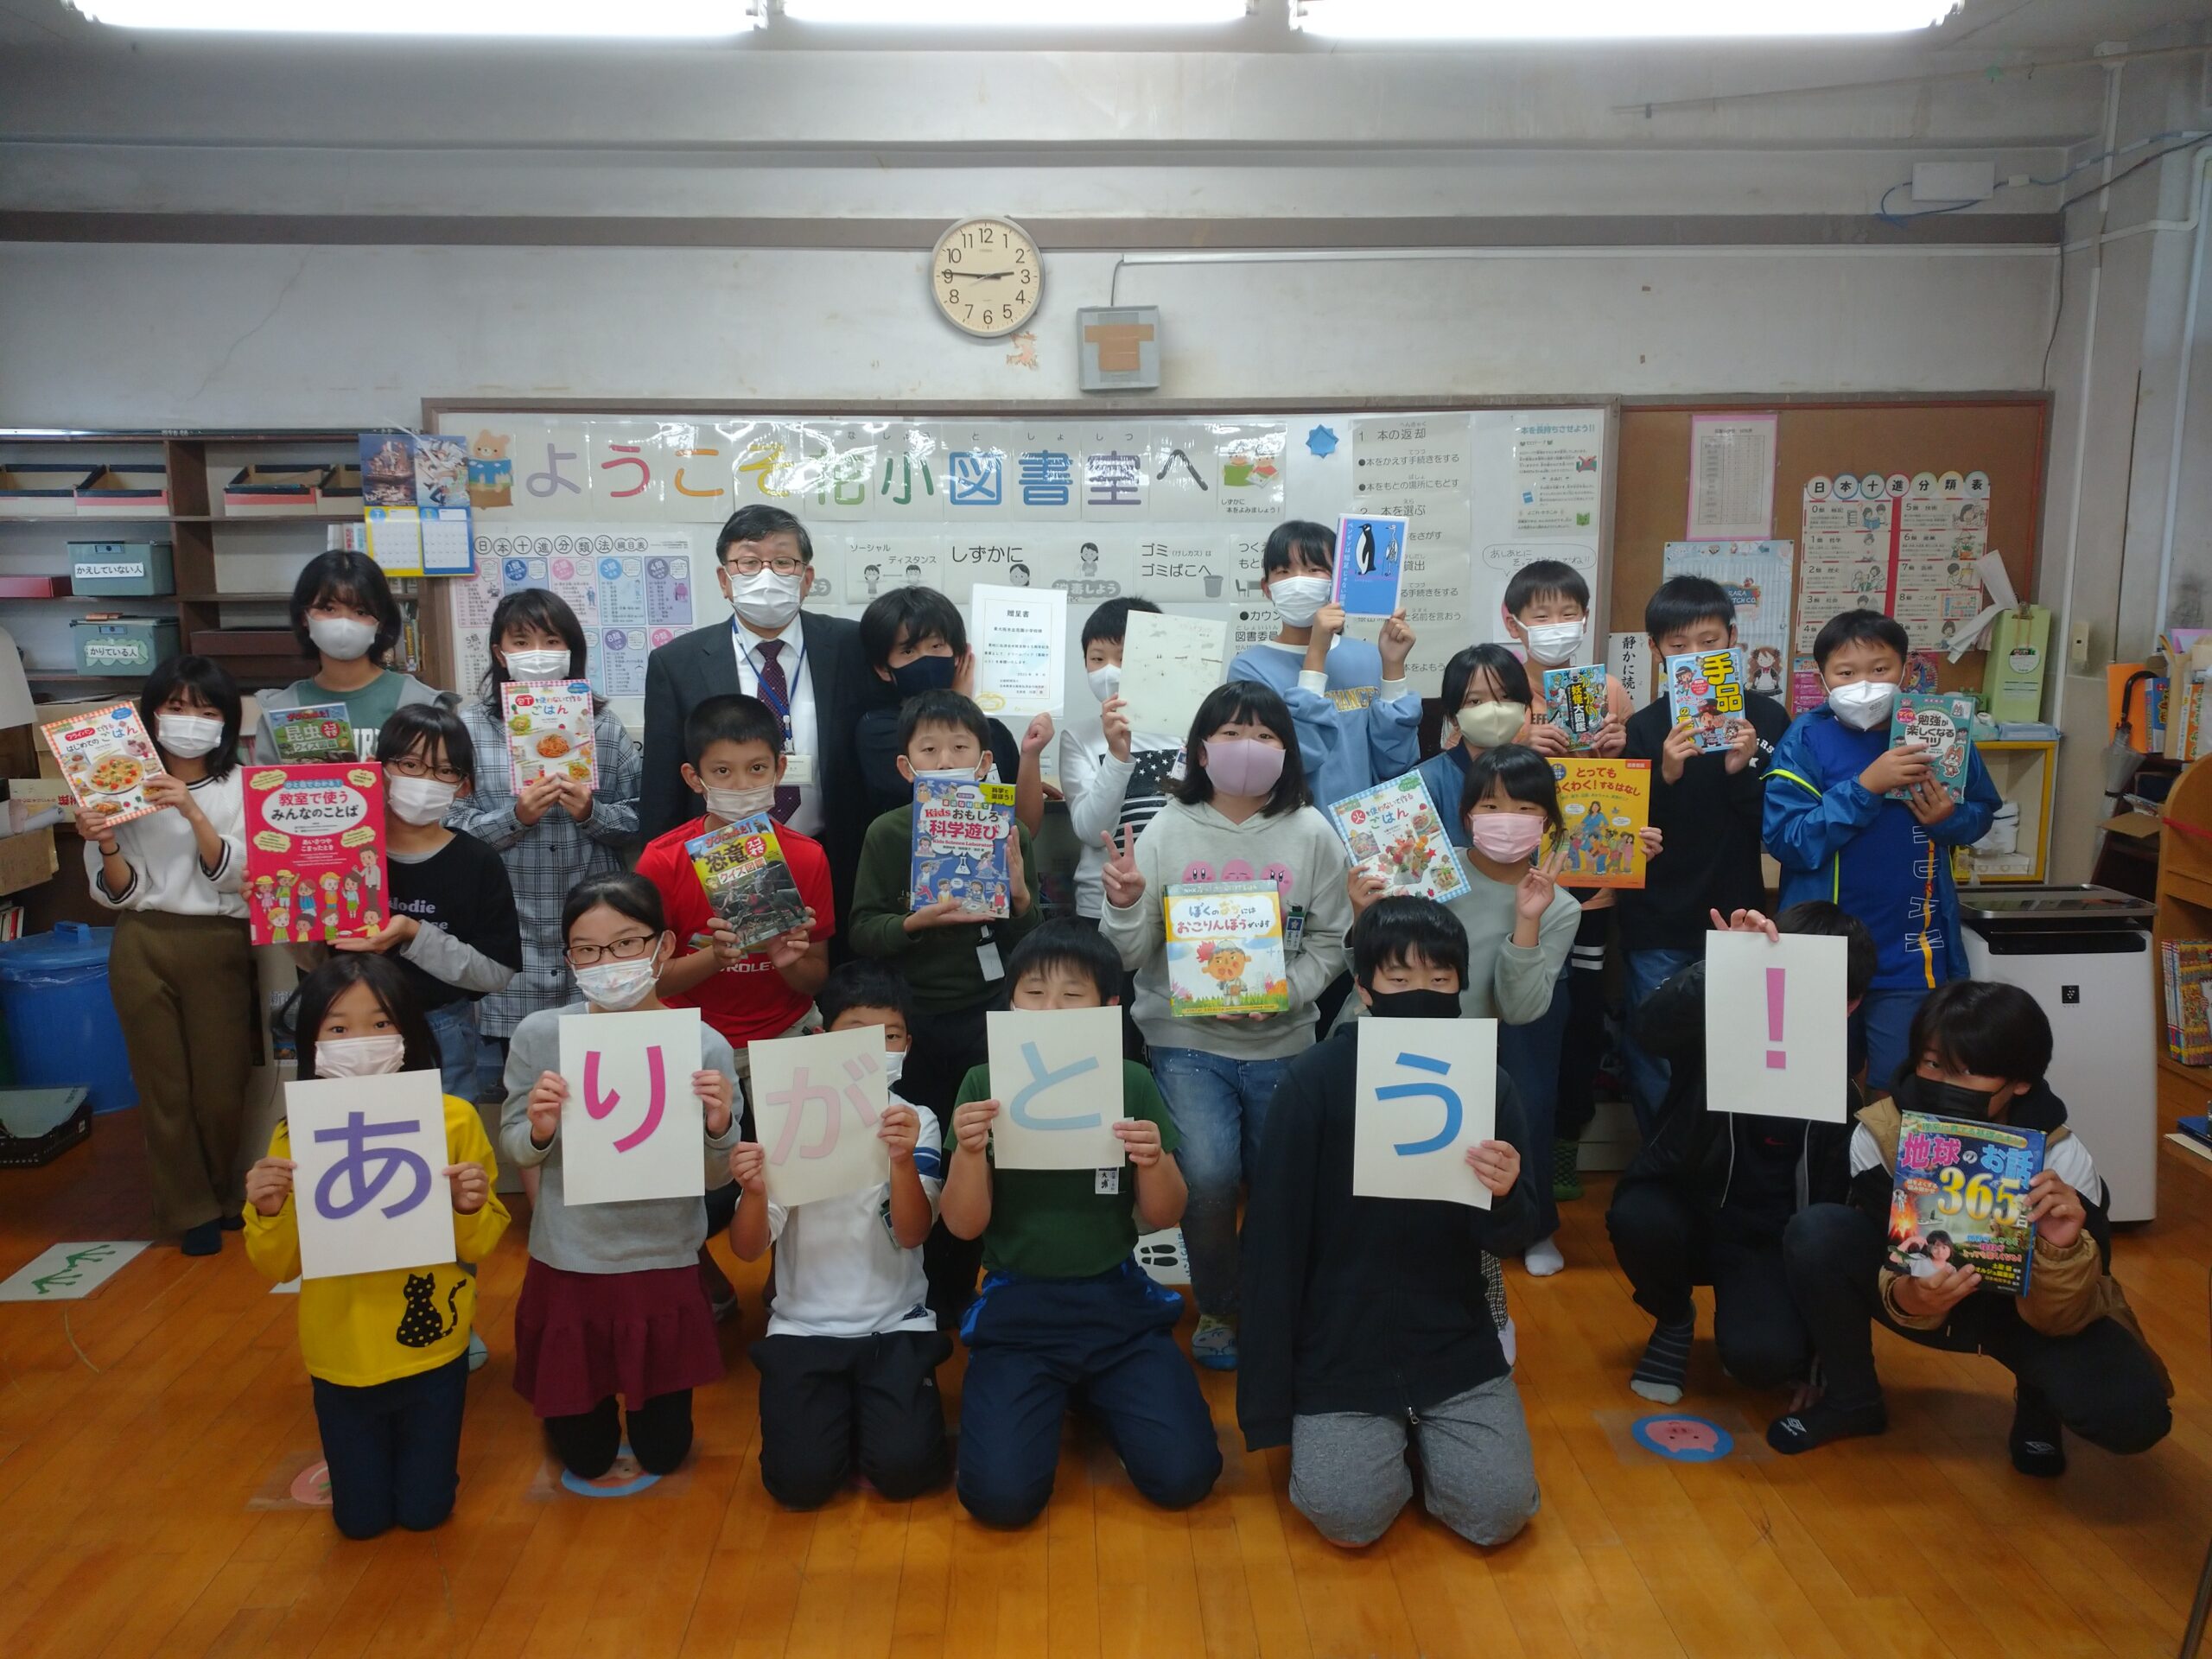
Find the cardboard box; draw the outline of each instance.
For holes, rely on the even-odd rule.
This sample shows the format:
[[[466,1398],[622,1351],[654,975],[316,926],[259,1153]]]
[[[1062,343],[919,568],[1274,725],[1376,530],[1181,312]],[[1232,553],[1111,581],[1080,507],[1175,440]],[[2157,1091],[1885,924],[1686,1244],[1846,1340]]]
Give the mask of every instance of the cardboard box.
[[[53,830],[44,829],[25,835],[0,837],[0,893],[10,893],[40,885],[52,878],[58,869],[58,857]]]
[[[81,719],[124,700],[136,702],[135,697],[111,696],[102,697],[35,703],[35,718],[40,726]],[[60,780],[64,776],[49,745],[41,740],[36,744],[37,777],[42,779]]]
[[[76,511],[75,496],[77,490],[91,484],[98,472],[80,462],[67,463],[22,463],[0,468],[0,518],[51,517],[73,516]]]
[[[312,515],[321,511],[321,486],[333,469],[324,465],[305,466],[245,467],[234,475],[225,486],[223,503],[226,517],[272,517]]]
[[[172,595],[175,592],[173,543],[168,542],[70,542],[74,592],[83,595],[109,597],[147,597]]]
[[[168,518],[170,512],[168,475],[161,467],[101,467],[75,491],[76,512],[81,516]]]

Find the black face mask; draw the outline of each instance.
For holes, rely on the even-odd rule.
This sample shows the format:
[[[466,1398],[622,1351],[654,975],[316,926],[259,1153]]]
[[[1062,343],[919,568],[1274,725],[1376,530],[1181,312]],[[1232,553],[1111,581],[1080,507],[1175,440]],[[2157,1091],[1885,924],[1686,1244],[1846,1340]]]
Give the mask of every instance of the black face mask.
[[[950,689],[956,677],[957,659],[949,656],[924,656],[891,670],[893,686],[903,701],[929,690]]]
[[[1904,1080],[1899,1090],[1899,1104],[1904,1109],[1929,1115],[1977,1121],[1989,1121],[1999,1091],[1984,1091],[1916,1074]]]
[[[1423,988],[1394,992],[1370,991],[1371,1001],[1370,1013],[1376,1017],[1399,1019],[1456,1019],[1461,1016],[1460,993]]]

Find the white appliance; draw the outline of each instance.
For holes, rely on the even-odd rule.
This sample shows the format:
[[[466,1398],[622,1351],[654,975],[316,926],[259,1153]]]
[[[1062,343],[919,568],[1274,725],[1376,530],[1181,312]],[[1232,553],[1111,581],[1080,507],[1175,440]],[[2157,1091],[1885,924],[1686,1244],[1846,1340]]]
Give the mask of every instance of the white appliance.
[[[2034,995],[2053,1027],[2054,1052],[2047,1081],[2067,1108],[2069,1127],[2083,1139],[2109,1192],[2109,1215],[2115,1223],[2149,1220],[2156,1212],[2156,1055],[2164,1039],[2150,931],[2155,906],[2111,889],[2084,886],[1960,889],[1966,954],[1972,976],[2017,985]]]

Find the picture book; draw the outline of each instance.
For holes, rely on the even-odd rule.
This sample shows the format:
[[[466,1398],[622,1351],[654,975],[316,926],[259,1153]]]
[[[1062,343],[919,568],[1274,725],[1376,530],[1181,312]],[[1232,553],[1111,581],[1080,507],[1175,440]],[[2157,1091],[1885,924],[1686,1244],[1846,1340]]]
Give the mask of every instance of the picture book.
[[[1287,1012],[1289,994],[1280,890],[1273,881],[1191,883],[1168,885],[1163,898],[1166,956],[1171,1015],[1180,1019],[1230,1014]]]
[[[1417,772],[1408,773],[1330,804],[1328,811],[1356,866],[1384,877],[1389,894],[1447,901],[1468,891],[1470,884],[1425,783]]]
[[[1927,1277],[1943,1265],[1976,1268],[1986,1287],[2017,1295],[2027,1293],[2032,1263],[2033,1230],[2026,1217],[2028,1185],[2044,1164],[2045,1136],[2041,1131],[1993,1122],[1906,1112],[1902,1115],[1888,1236],[1890,1265],[1897,1272]]]
[[[1349,615],[1389,617],[1398,609],[1408,543],[1408,520],[1402,517],[1352,514],[1339,518],[1332,597]]]
[[[311,764],[358,759],[358,751],[347,708],[341,702],[265,710],[279,760],[284,764]]]
[[[110,826],[124,824],[161,810],[145,796],[144,780],[165,771],[134,704],[124,701],[73,718],[44,725],[41,729],[78,807],[100,816]]]
[[[916,781],[913,810],[910,908],[917,911],[946,899],[957,899],[963,914],[1005,918],[1011,914],[1007,839],[1014,832],[1014,785],[925,778]]]
[[[685,842],[685,849],[713,911],[734,928],[740,945],[749,950],[804,925],[806,907],[783,853],[773,819],[766,814],[733,823]]]
[[[1675,727],[1692,726],[1700,754],[1726,751],[1732,741],[1732,721],[1745,715],[1745,669],[1740,651],[1732,649],[1671,657],[1666,662],[1667,686]]]
[[[1568,757],[1551,760],[1565,828],[1554,844],[1567,852],[1557,879],[1562,886],[1643,888],[1646,880],[1646,868],[1637,832],[1649,825],[1651,775],[1649,760]]]
[[[242,767],[246,857],[245,882],[251,941],[255,944],[325,942],[374,934],[385,918],[385,798],[381,768],[372,763]]]
[[[1544,670],[1541,684],[1548,722],[1567,733],[1576,749],[1587,749],[1605,717],[1605,683],[1608,671],[1603,664]]]
[[[511,681],[501,686],[502,707],[516,791],[547,775],[581,780],[595,791],[599,781],[594,739],[594,705],[589,682],[582,679],[540,682]]]
[[[1896,697],[1889,744],[1894,749],[1912,740],[1925,743],[1933,775],[1955,802],[1962,798],[1973,746],[1970,734],[1976,700],[1967,694],[1901,693]],[[1901,788],[1888,791],[1888,798],[1905,800],[1910,792]]]

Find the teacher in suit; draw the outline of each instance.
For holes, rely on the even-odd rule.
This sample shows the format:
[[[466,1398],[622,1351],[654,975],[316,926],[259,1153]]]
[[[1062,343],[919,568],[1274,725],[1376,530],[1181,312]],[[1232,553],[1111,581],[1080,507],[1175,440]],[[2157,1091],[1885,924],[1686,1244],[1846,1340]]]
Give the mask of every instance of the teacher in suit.
[[[701,799],[682,780],[684,721],[692,709],[707,697],[738,692],[760,698],[784,720],[789,767],[772,811],[776,820],[824,845],[840,919],[849,914],[852,885],[867,818],[855,758],[855,728],[869,683],[854,622],[800,610],[814,580],[810,537],[798,518],[783,509],[763,505],[744,507],[728,519],[716,537],[717,581],[734,613],[730,619],[693,631],[652,651],[646,667],[641,821],[645,836],[658,836],[698,814]]]

